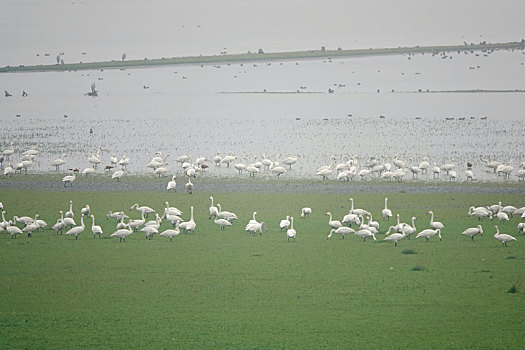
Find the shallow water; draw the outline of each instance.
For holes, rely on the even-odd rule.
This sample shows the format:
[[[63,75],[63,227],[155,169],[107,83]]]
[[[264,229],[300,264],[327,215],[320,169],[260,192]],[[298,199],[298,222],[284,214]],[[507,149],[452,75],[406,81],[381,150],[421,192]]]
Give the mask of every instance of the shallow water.
[[[525,159],[522,137],[525,133],[525,94],[525,56],[522,51],[496,51],[488,53],[448,54],[446,59],[439,55],[395,56],[199,66],[190,65],[140,69],[37,73],[12,73],[2,75],[2,80],[11,92],[27,90],[29,97],[14,96],[0,99],[4,123],[0,133],[3,150],[14,140],[17,153],[35,146],[41,151],[31,171],[50,171],[52,160],[65,154],[67,159],[66,167],[82,169],[89,166],[87,157],[101,147],[102,165],[109,164],[110,154],[130,156],[129,173],[146,173],[151,170],[145,166],[158,150],[168,155],[170,175],[181,168],[174,160],[181,155],[188,155],[194,160],[200,156],[206,157],[208,166],[215,154],[233,152],[241,163],[249,164],[265,157],[277,161],[296,154],[300,159],[285,176],[313,178],[318,167],[329,164],[332,156],[340,163],[344,157],[359,156],[361,166],[371,157],[382,157],[391,164],[394,154],[411,165],[417,165],[425,156],[438,165],[454,162],[459,179],[465,180],[466,161],[472,162],[475,176],[482,180],[502,180],[494,174],[486,172],[480,157],[512,164],[516,168]],[[213,176],[236,176],[236,169],[212,166],[209,172]],[[99,97],[84,96],[94,80],[99,91]],[[431,174],[420,177],[432,181]],[[472,92],[479,89],[493,92]],[[258,176],[272,176],[264,172]]]

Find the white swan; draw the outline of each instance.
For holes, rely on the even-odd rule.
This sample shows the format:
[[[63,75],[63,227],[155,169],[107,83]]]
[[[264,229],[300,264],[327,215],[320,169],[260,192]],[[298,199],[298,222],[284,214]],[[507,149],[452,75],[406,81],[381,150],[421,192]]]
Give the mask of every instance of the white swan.
[[[60,217],[57,221],[52,227],[52,231],[53,229],[56,233],[57,236],[59,231],[61,233],[63,233],[63,229],[67,226],[66,225],[64,222],[63,211],[59,211]]]
[[[417,230],[416,231],[415,223],[416,217],[413,216],[411,219],[412,221],[412,226],[406,224],[401,227],[401,232],[406,234],[407,238],[410,239],[411,235],[415,234]]]
[[[254,235],[255,235],[257,231],[259,231],[261,236],[262,236],[263,227],[266,232],[267,230],[267,228],[265,223],[264,222],[260,222],[260,223],[250,223],[246,225],[245,230],[246,231]]]
[[[85,207],[81,209],[81,214],[86,215],[84,216],[89,216],[90,214],[90,208],[89,204],[85,204],[87,205]]]
[[[490,206],[487,207],[487,209],[491,211],[494,215],[495,214],[503,208],[502,203],[500,200],[498,204],[494,204]]]
[[[354,213],[355,214],[365,216],[369,214],[369,212],[363,209],[357,208],[359,209],[354,209],[354,200],[353,198],[349,198],[350,203],[351,201],[351,206],[350,213]]]
[[[305,207],[301,209],[301,218],[305,218],[312,214],[312,209],[308,207]]]
[[[66,163],[64,159],[61,159],[64,158],[65,158],[65,153],[62,157],[62,158],[58,158],[54,160],[51,164],[51,166],[54,166],[56,171],[59,171],[59,168],[60,166],[65,164]]]
[[[481,225],[479,225],[476,227],[468,228],[464,231],[461,234],[471,238],[472,241],[474,241],[474,236],[478,234],[483,235],[483,230]]]
[[[279,226],[281,231],[284,229],[288,229],[291,223],[290,222],[290,216],[286,216],[286,219],[282,219],[280,222]]]
[[[437,234],[440,240],[442,240],[441,234],[441,230],[439,229],[426,229],[420,232],[416,235],[416,239],[421,237],[425,238],[427,242],[431,239],[429,238]]]
[[[333,234],[339,234],[341,235],[343,239],[346,234],[355,233],[355,230],[345,226],[342,226],[336,229],[332,229],[327,237],[327,240],[331,238]]]
[[[193,207],[192,205],[190,208],[190,219],[189,221],[180,223],[180,228],[183,229],[185,234],[189,233],[187,232],[189,231],[193,231],[191,232],[195,233],[195,230],[196,224],[194,220]]]
[[[153,225],[148,225],[139,230],[144,233],[145,233],[145,235],[146,239],[151,240],[152,240],[153,236],[158,233],[158,227],[156,227]]]
[[[30,237],[32,236],[32,232],[37,231],[40,227],[37,222],[37,220],[39,216],[40,215],[36,214],[34,220],[33,218],[33,222],[27,224],[22,230],[23,233],[27,233],[28,237]]]
[[[384,202],[385,203],[385,207],[382,211],[383,220],[384,218],[389,219],[393,216],[392,212],[387,206],[388,199],[386,196]]]
[[[169,238],[171,243],[173,237],[175,237],[179,235],[180,234],[179,221],[177,221],[175,228],[176,229],[169,229],[159,233],[160,236],[164,236]]]
[[[375,234],[368,229],[362,229],[354,233],[358,236],[364,239],[362,240],[365,241],[367,240],[365,239],[370,237],[373,238],[374,241],[376,241],[376,239]]]
[[[256,224],[259,222],[256,219],[257,212],[255,210],[252,215],[252,219],[249,222],[249,224],[255,223]]]
[[[149,214],[155,213],[155,210],[147,206],[139,206],[137,202],[130,207],[130,211],[131,209],[135,209],[145,215],[145,217],[148,217]]]
[[[119,242],[125,241],[126,237],[127,237],[133,233],[134,232],[130,229],[121,229],[114,232],[109,236],[112,237],[118,237],[120,238]]]
[[[91,215],[92,221],[92,225],[91,229],[93,234],[93,236],[95,239],[98,234],[100,239],[102,234],[103,234],[103,230],[102,229],[99,225],[95,225],[95,217],[92,213]]]
[[[15,226],[11,220],[8,221],[8,225],[6,228],[7,232],[10,234],[12,239],[17,237],[15,236],[23,233],[21,229],[19,227]]]
[[[183,212],[177,208],[175,207],[170,207],[168,201],[167,201],[163,204],[165,204],[165,213],[167,210],[167,213],[171,215],[175,215],[179,216],[183,214]]]
[[[145,216],[144,211],[141,211],[141,219],[139,219],[129,220],[128,223],[129,228],[133,230],[133,231],[137,231],[139,227],[145,224]]]
[[[69,203],[69,209],[70,210],[66,211],[65,216],[67,218],[74,218],[74,213],[72,209],[72,200],[70,200]]]
[[[347,224],[349,228],[352,224],[361,225],[361,220],[358,214],[350,213],[343,217],[342,222],[343,224]]]
[[[289,170],[291,170],[291,166],[297,162],[297,156],[291,156],[286,158],[281,162],[285,164],[285,165],[289,165]]]
[[[331,212],[328,212],[325,214],[329,216],[329,220],[328,224],[331,228],[336,229],[342,227],[342,223],[338,220],[333,220]]]
[[[296,231],[293,226],[293,217],[291,217],[290,220],[291,225],[289,229],[287,231],[287,240],[289,243],[290,238],[293,238],[295,243],[296,237]]]
[[[213,196],[210,196],[211,204],[209,208],[209,219],[211,219],[213,217],[217,218],[217,217],[219,213],[218,209],[215,205],[214,207],[214,200]]]
[[[232,212],[226,211],[222,211],[221,205],[219,204],[217,204],[218,209],[219,213],[218,216],[219,218],[223,218],[231,222],[231,221],[236,220],[238,219],[236,214]]]
[[[192,194],[193,188],[193,183],[191,181],[191,177],[188,177],[188,181],[185,185],[186,192],[189,194]]]
[[[120,182],[120,180],[123,176],[124,174],[124,170],[122,169],[117,171],[116,171],[112,174],[111,178],[113,179],[117,179],[117,182]]]
[[[232,226],[232,223],[229,221],[225,219],[215,217],[214,222],[216,224],[220,227],[221,231],[227,226]]]
[[[477,216],[479,221],[485,218],[485,217],[489,217],[492,221],[493,214],[491,211],[486,208],[482,207],[478,207],[476,208],[472,206],[469,209],[468,215],[471,216]]]
[[[502,223],[506,223],[504,222],[509,221],[509,217],[506,213],[502,211],[498,211],[496,214],[496,218],[498,218],[501,224]]]
[[[174,190],[172,191],[176,192],[176,175],[173,175],[172,178],[172,180],[168,182],[167,187],[167,191]]]
[[[516,238],[510,235],[506,234],[500,234],[498,226],[495,226],[496,232],[494,235],[494,237],[502,243],[502,245],[503,245],[507,246],[507,242],[517,240]]]
[[[83,232],[85,228],[84,221],[84,215],[82,215],[81,218],[81,225],[72,228],[64,234],[66,235],[70,235],[75,236],[75,239],[78,239],[78,235],[82,233]]]
[[[406,235],[405,233],[394,233],[390,235],[385,237],[384,239],[385,241],[394,242],[396,247],[398,242],[399,241],[407,236]]]
[[[440,230],[444,228],[444,225],[440,222],[438,222],[434,221],[434,215],[433,211],[428,211],[428,213],[426,213],[431,215],[430,224],[430,226],[434,229],[440,229]]]
[[[117,212],[112,212],[111,210],[106,214],[106,218],[109,219],[110,217],[116,219],[117,221],[121,219],[123,217],[124,219],[128,219],[129,218],[125,213],[121,211]]]
[[[63,177],[62,180],[63,184],[64,182],[64,187],[66,187],[68,185],[72,187],[72,185],[76,178],[76,176],[74,172],[71,172],[71,174]]]

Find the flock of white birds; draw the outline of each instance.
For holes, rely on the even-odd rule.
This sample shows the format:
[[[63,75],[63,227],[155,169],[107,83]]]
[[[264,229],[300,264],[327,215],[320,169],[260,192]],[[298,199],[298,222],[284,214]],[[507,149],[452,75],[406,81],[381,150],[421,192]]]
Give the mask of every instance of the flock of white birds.
[[[411,216],[411,224],[400,222],[400,214],[395,215],[397,221],[395,225],[385,225],[394,215],[388,207],[388,197],[384,201],[384,208],[381,212],[383,225],[373,219],[372,212],[361,208],[355,208],[353,198],[349,198],[351,205],[348,213],[340,221],[332,216],[331,212],[326,212],[328,219],[329,239],[334,235],[340,235],[344,239],[345,235],[353,234],[363,239],[377,240],[376,235],[384,233],[384,241],[393,242],[395,246],[404,238],[424,238],[427,242],[435,235],[442,241],[442,230],[446,227],[443,223],[434,220],[434,211],[428,211],[429,219],[423,230],[416,228],[416,216]],[[122,211],[109,211],[106,215],[107,220],[112,219],[116,220],[115,230],[109,237],[118,237],[120,241],[125,241],[128,236],[136,232],[144,234],[146,239],[150,240],[157,234],[172,239],[181,234],[195,233],[196,225],[193,206],[190,207],[190,216],[187,221],[182,218],[183,212],[166,201],[161,211],[135,203],[130,207],[130,211],[135,210],[141,218],[134,218]],[[73,201],[69,200],[69,207],[65,212],[60,209],[58,220],[50,227],[57,234],[77,237],[86,231],[85,218],[91,217],[91,232],[94,238],[104,235],[102,227],[95,224],[95,217],[87,203],[80,211],[80,215],[73,213]],[[13,238],[25,233],[30,238],[34,232],[43,231],[49,226],[38,214],[31,216],[15,216],[10,220],[6,220],[4,206],[0,203],[2,218],[0,225],[0,232],[5,230]],[[475,216],[480,221],[484,219],[499,220],[499,224],[504,224],[514,216],[518,216],[525,221],[525,207],[504,206],[500,203],[488,206],[470,207],[467,216]],[[234,212],[223,210],[220,204],[214,204],[214,198],[210,196],[209,218],[223,231],[239,219]],[[287,241],[296,240],[297,232],[294,227],[294,216],[288,215],[274,226],[281,231],[285,230]],[[254,236],[268,230],[266,223],[257,219],[255,210],[243,230]],[[498,232],[499,228],[496,224],[494,237],[506,247],[508,242],[516,240],[514,236]],[[477,235],[483,235],[482,225],[465,229],[461,234],[472,239]],[[301,208],[300,218],[307,220],[312,214],[312,209],[308,207]],[[520,222],[517,227],[518,235],[525,232],[525,222]],[[159,231],[163,222],[169,222],[169,228]],[[80,216],[80,225],[74,220]]]
[[[385,155],[363,159],[357,155],[349,156],[344,156],[338,161],[335,156],[331,156],[327,165],[322,166],[317,169],[315,175],[322,179],[336,179],[341,181],[362,180],[381,180],[399,182],[408,178],[417,180],[432,173],[432,179],[436,180],[443,176],[450,181],[458,179],[458,165],[453,161],[438,165],[425,157],[419,161],[415,161],[411,158],[405,160],[395,154],[391,158]],[[223,156],[219,151],[215,156],[208,158],[201,156],[194,159],[187,155],[181,155],[174,160],[176,164],[170,170],[168,160],[169,154],[164,155],[158,151],[144,167],[154,175],[159,177],[172,176],[166,187],[167,191],[177,191],[176,177],[181,174],[184,178],[184,189],[191,194],[194,187],[192,180],[200,173],[210,169],[210,166],[232,168],[232,175],[247,175],[251,177],[264,173],[267,177],[271,174],[278,178],[289,171],[301,158],[297,156],[290,156],[282,158],[280,154],[273,157],[262,156],[240,157],[231,152]],[[102,159],[100,148],[87,157],[85,167],[81,170],[75,167],[68,167],[69,174],[63,177],[62,181],[65,186],[72,186],[79,176],[89,177],[98,174],[105,174],[118,182],[127,174],[126,169],[131,160],[126,154],[118,158],[113,154],[107,159]],[[20,153],[20,161],[13,163],[9,162],[4,168],[4,162],[11,160],[15,153],[12,141],[11,146],[3,150],[0,154],[0,165],[5,176],[26,173],[30,169],[39,153],[38,149],[33,148]],[[510,179],[511,175],[515,175],[519,181],[525,181],[525,162],[520,163],[516,172],[513,165],[481,158],[486,167],[482,171],[493,173],[503,179]],[[471,162],[466,162],[464,173],[465,181],[476,181],[476,177]],[[67,165],[67,154],[54,160],[49,166],[55,171],[60,171],[60,167]]]

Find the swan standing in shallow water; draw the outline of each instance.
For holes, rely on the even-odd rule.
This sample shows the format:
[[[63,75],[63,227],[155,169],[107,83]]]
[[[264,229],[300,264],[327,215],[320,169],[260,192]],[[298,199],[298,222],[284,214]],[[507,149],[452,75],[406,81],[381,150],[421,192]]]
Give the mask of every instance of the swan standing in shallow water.
[[[167,191],[174,190],[172,191],[176,192],[176,175],[173,175],[172,178],[172,180],[168,182],[167,187]]]
[[[494,239],[495,238],[501,242],[506,248],[507,246],[507,242],[517,240],[516,238],[510,235],[506,234],[500,234],[498,226],[495,226],[496,232],[494,235]]]
[[[291,226],[287,231],[287,240],[289,243],[290,238],[293,238],[295,243],[296,235],[296,231],[293,226],[293,217],[291,217],[290,220]]]

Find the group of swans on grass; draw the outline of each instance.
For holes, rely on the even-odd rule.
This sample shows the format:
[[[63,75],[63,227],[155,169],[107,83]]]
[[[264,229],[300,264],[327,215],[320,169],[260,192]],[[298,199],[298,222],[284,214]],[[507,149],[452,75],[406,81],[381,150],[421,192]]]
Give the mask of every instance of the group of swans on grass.
[[[133,204],[129,210],[135,209],[140,215],[140,219],[132,219],[122,211],[118,212],[109,211],[105,217],[117,220],[117,230],[110,236],[119,237],[122,242],[131,234],[139,231],[145,234],[147,239],[152,239],[155,234],[165,236],[171,239],[182,232],[187,233],[191,232],[195,233],[196,226],[193,205],[190,209],[190,220],[184,221],[181,217],[183,212],[165,201],[162,218],[155,210],[148,206],[141,206],[137,203]],[[331,212],[326,212],[330,231],[326,239],[329,239],[334,235],[341,235],[343,239],[349,234],[354,234],[365,240],[369,238],[375,240],[380,228],[379,222],[373,220],[372,213],[366,210],[354,207],[354,200],[350,197],[351,207],[349,212],[342,221],[334,219]],[[75,221],[75,214],[73,210],[73,203],[70,199],[68,209],[64,211],[60,210],[58,221],[50,228],[58,233],[77,238],[86,228],[85,219],[91,217],[91,230],[94,237],[101,237],[103,233],[101,226],[95,224],[95,216],[88,204],[80,209],[80,226]],[[429,218],[429,227],[419,232],[416,228],[416,217],[412,216],[410,224],[400,222],[400,215],[396,213],[397,225],[391,225],[385,233],[385,241],[393,242],[396,246],[399,241],[405,238],[409,239],[414,235],[418,238],[422,237],[429,241],[433,236],[437,236],[441,241],[444,224],[434,220],[434,211],[428,211]],[[2,218],[0,225],[0,231],[5,230],[14,238],[20,234],[27,234],[30,238],[33,233],[46,228],[48,224],[37,214],[30,216],[14,216],[12,220],[7,221],[5,217],[6,212],[0,202]],[[468,216],[478,216],[480,221],[483,217],[491,217],[493,212],[525,217],[525,207],[504,206],[500,203],[483,207],[469,207]],[[223,211],[220,204],[215,205],[214,198],[210,195],[209,219],[213,219],[215,224],[219,226],[221,231],[230,226],[238,219],[235,213],[228,211]],[[252,217],[245,227],[245,231],[255,235],[262,235],[264,230],[268,230],[266,223],[257,221],[257,212],[253,211]],[[279,222],[279,230],[286,230],[288,241],[297,239],[293,216],[289,215]],[[483,235],[482,225],[465,229],[461,234],[472,239],[477,235]],[[509,235],[500,233],[497,225],[495,238],[505,245],[516,238]],[[383,220],[388,220],[393,216],[391,211],[388,207],[388,198],[385,198],[385,206],[382,212]],[[163,220],[169,221],[173,227],[163,233],[158,233]],[[304,206],[301,210],[301,218],[308,218],[312,213],[312,209]],[[518,224],[518,234],[525,231],[525,222]],[[147,215],[156,215],[154,220],[146,221]],[[507,220],[500,220],[504,224]],[[356,226],[357,230],[349,226]],[[483,216],[477,214],[484,212]],[[22,228],[16,227],[21,224]]]

